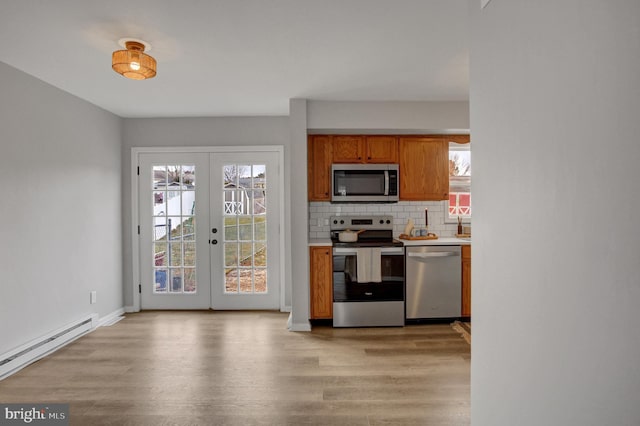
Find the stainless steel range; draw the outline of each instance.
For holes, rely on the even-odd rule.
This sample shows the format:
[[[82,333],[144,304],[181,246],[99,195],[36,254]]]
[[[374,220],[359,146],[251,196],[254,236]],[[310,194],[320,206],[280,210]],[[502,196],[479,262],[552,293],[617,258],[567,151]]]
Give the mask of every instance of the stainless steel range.
[[[405,268],[403,242],[393,239],[393,216],[335,216],[330,218],[330,227],[333,244],[333,327],[403,326],[405,319]],[[356,242],[340,242],[340,232],[346,230],[361,231]]]

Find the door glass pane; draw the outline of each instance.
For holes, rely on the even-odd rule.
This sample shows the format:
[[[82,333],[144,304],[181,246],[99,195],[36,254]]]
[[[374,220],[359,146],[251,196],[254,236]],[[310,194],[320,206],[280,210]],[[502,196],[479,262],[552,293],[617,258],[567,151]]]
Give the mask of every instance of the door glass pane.
[[[239,240],[246,241],[251,241],[253,236],[252,231],[252,220],[251,216],[244,216],[242,217],[238,217],[239,227]]]
[[[223,212],[225,229],[224,234],[225,293],[267,293],[266,266],[267,239],[266,230],[266,166],[258,164],[229,164],[222,166],[223,182]]]
[[[238,256],[237,252],[238,248],[238,244],[230,242],[225,242],[225,266],[229,267],[236,266],[238,262]]]
[[[187,293],[191,293],[195,292],[196,288],[196,275],[195,268],[185,268],[184,271],[184,292]]]
[[[253,293],[253,281],[252,277],[253,273],[252,269],[243,268],[238,270],[239,276],[239,285],[241,293]]]
[[[165,206],[164,201],[166,198],[166,192],[162,191],[153,191],[153,216],[163,216],[165,213]]]
[[[170,292],[177,293],[182,293],[182,272],[181,268],[170,268],[170,275],[171,278],[170,283]]]
[[[266,218],[264,217],[254,217],[254,239],[258,241],[262,241],[266,240]]]
[[[163,216],[154,218],[153,223],[153,237],[152,237],[154,241],[166,241],[167,227],[166,229],[167,221],[166,217]]]
[[[194,216],[186,218],[182,223],[183,240],[188,241],[195,241],[195,218]]]
[[[158,242],[154,244],[154,259],[156,267],[164,266],[168,266],[167,251],[167,244],[164,242]]]
[[[253,254],[253,245],[250,241],[249,243],[240,243],[240,266],[248,267],[252,266]]]
[[[167,284],[168,270],[164,268],[155,268],[155,280],[154,293],[167,293]]]
[[[195,191],[181,191],[182,205],[182,215],[186,216],[195,215]]]
[[[169,243],[170,249],[168,254],[170,255],[169,266],[182,266],[182,243],[178,242],[179,243]]]
[[[266,244],[258,242],[254,244],[254,265],[257,266],[263,266],[261,267],[267,266],[266,248]]]
[[[195,266],[196,261],[195,256],[196,251],[196,247],[195,243],[191,242],[185,242],[183,246],[184,253],[183,254],[183,262],[184,266]]]
[[[238,269],[233,268],[225,269],[225,293],[238,293]]]
[[[254,190],[253,207],[255,215],[266,215],[266,196],[265,191],[261,190]]]
[[[267,268],[254,268],[254,284],[256,293],[266,293],[267,289]]]
[[[252,170],[250,165],[235,165],[238,175],[238,188],[250,188],[252,185],[252,181],[251,177],[252,175],[251,170]]]
[[[196,293],[197,285],[195,270],[196,262],[195,195],[195,181],[196,171],[194,165],[172,164],[156,165],[152,167],[153,195],[153,218],[154,270],[155,280],[154,293]]]
[[[185,187],[185,189],[195,189],[195,166],[191,165],[184,165],[180,168],[182,173],[181,178],[182,183]]]
[[[233,241],[237,240],[238,236],[238,232],[237,217],[225,217],[224,224],[225,222],[225,230],[224,234],[225,236],[225,240],[229,241]]]

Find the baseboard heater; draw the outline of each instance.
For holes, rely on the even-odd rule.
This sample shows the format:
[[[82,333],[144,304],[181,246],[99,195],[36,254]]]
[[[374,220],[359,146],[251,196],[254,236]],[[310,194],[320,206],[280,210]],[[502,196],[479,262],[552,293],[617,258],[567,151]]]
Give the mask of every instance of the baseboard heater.
[[[98,326],[98,314],[91,315],[53,331],[37,339],[27,343],[13,350],[0,355],[0,380],[1,380],[43,357],[68,343],[85,334]]]

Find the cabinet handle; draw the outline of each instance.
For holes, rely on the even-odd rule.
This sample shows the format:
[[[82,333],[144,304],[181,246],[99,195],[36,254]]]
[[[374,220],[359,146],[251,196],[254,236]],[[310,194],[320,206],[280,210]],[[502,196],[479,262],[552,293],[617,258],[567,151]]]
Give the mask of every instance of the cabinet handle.
[[[368,159],[370,160],[371,158],[369,155]]]

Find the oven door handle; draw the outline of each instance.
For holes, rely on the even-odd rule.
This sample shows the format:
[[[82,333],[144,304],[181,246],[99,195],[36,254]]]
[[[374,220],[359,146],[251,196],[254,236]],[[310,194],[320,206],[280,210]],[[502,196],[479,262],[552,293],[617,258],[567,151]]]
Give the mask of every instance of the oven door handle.
[[[404,255],[404,247],[381,247],[381,255]],[[344,255],[356,255],[357,251],[351,248],[343,248],[337,247],[333,249],[333,254]]]

